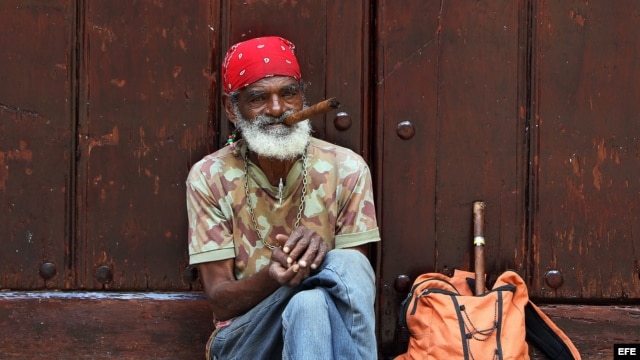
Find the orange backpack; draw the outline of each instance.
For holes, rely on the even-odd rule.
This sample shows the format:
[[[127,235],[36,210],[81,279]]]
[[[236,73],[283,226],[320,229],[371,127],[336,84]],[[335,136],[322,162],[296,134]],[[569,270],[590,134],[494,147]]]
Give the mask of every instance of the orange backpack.
[[[452,278],[438,273],[422,274],[416,279],[408,296],[403,302],[400,317],[400,328],[406,327],[410,335],[407,352],[394,359],[399,360],[419,359],[424,360],[459,359],[479,360],[486,359],[529,359],[528,340],[534,344],[551,359],[580,359],[580,354],[567,336],[534,304],[529,300],[526,284],[518,274],[512,271],[506,271],[498,277],[492,289],[480,295],[473,295],[474,273],[456,270]]]

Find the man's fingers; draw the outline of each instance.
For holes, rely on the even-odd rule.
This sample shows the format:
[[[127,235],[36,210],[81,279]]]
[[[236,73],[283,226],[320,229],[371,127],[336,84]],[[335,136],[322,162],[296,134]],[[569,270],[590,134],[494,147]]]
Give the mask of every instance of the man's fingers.
[[[310,271],[308,268],[297,267],[297,272],[294,272],[294,268],[298,264],[294,264],[289,270],[293,272],[294,276],[290,279],[287,285],[293,287],[298,286],[302,281],[308,277],[309,277]]]
[[[289,235],[284,244],[283,249],[284,252],[291,255],[292,251],[297,247],[300,239],[303,238],[305,228],[301,227],[297,227],[297,228],[293,230],[293,232]],[[287,235],[282,235],[280,234],[275,237],[277,238],[280,236],[285,236]]]
[[[269,268],[269,275],[277,281],[280,285],[294,287],[298,285],[305,279],[309,276],[310,272],[309,268],[302,268],[297,263],[288,268],[283,266],[279,263],[272,263]]]
[[[310,267],[312,269],[317,269],[322,263],[328,251],[328,247],[324,241],[321,241],[318,251],[316,254],[315,258],[311,264]]]
[[[314,269],[318,267],[323,261],[328,249],[326,244],[319,234],[312,230],[299,225],[289,236],[283,234],[279,234],[275,237],[279,244],[283,244],[282,253],[289,255],[284,260],[277,258],[285,267],[289,268],[296,264],[300,267]]]
[[[277,234],[275,237],[277,243],[281,246],[283,246],[283,252],[285,248],[283,245],[287,243],[286,242],[288,238],[288,236],[284,234]],[[289,251],[291,249],[287,249],[287,251],[285,251],[285,253]]]
[[[282,265],[282,266],[286,268],[289,264],[287,263],[288,255],[283,252],[281,248],[280,249],[279,247],[272,250],[271,257],[272,261],[274,261]]]
[[[308,231],[302,234],[302,235],[288,253],[293,262],[299,261],[303,255],[307,250],[311,242],[311,238],[312,232]]]
[[[306,267],[314,261],[321,246],[324,242],[318,234],[314,233],[311,237],[307,247],[304,253],[298,262],[302,267]]]

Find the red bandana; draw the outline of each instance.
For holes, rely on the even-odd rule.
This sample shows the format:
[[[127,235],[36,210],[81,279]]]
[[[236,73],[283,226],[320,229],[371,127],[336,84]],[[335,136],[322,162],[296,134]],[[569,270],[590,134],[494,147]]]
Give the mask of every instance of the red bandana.
[[[222,79],[224,86],[224,91],[230,93],[247,86],[263,78],[273,76],[291,76],[297,80],[301,80],[300,68],[294,53],[295,45],[289,41],[281,37],[273,36],[268,37],[261,37],[248,40],[233,45],[228,51],[223,62],[222,69]]]

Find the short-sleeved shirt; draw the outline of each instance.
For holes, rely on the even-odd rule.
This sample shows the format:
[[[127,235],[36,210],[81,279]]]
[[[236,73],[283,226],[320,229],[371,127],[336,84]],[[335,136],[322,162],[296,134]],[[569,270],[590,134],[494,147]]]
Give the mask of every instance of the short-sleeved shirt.
[[[187,179],[187,207],[189,222],[189,247],[190,265],[234,258],[234,275],[239,279],[250,276],[269,263],[271,251],[260,241],[248,208],[245,184],[245,166],[243,158],[247,150],[244,141],[240,140],[235,144],[239,152],[236,156],[228,146],[204,157],[193,166]],[[363,158],[351,150],[312,137],[307,149],[307,188],[299,225],[315,230],[326,242],[330,249],[351,247],[381,240],[376,220],[370,170]],[[282,197],[278,195],[280,187],[272,185],[259,167],[248,160],[248,194],[259,230],[269,243],[276,244],[276,234],[289,234],[293,231],[301,201],[303,182],[303,160],[299,158],[283,181]]]

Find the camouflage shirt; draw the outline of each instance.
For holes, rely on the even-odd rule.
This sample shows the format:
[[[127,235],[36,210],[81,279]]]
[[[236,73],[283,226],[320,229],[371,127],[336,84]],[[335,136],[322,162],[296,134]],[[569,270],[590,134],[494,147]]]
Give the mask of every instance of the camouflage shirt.
[[[245,193],[244,164],[243,158],[247,148],[243,140],[236,142],[240,153],[237,157],[228,147],[206,156],[192,167],[187,180],[187,208],[189,220],[189,247],[190,265],[233,258],[235,263],[235,277],[239,279],[250,276],[269,263],[271,251],[259,240],[249,212]],[[363,159],[351,150],[313,138],[308,147],[308,184],[300,225],[315,230],[327,243],[330,249],[356,246],[380,240],[375,214],[370,171]],[[281,205],[278,196],[278,187],[271,185],[259,167],[248,161],[249,195],[259,229],[268,243],[276,243],[275,234],[288,234],[292,232],[300,206],[303,183],[303,162],[300,158],[293,166],[284,182]]]

